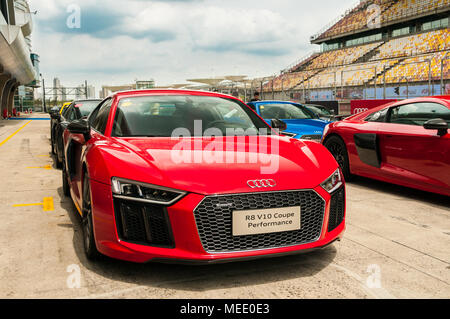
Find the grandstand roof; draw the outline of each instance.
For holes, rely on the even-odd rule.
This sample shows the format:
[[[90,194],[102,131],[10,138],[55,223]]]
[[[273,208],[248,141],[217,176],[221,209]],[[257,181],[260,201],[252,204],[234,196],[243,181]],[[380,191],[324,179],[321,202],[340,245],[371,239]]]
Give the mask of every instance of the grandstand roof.
[[[220,83],[225,80],[225,77],[219,77],[215,78],[211,78],[195,79],[187,79],[187,81],[192,82],[204,84],[211,86],[216,86]]]
[[[386,26],[426,16],[444,12],[450,10],[450,0],[436,0],[432,1],[428,0],[361,0],[358,4],[351,8],[341,17],[333,21],[319,32],[315,35],[311,37],[311,43],[315,44],[319,44],[326,41],[339,38],[373,29],[369,27],[368,17],[372,16],[374,12],[371,5],[379,5],[381,15],[380,28]]]

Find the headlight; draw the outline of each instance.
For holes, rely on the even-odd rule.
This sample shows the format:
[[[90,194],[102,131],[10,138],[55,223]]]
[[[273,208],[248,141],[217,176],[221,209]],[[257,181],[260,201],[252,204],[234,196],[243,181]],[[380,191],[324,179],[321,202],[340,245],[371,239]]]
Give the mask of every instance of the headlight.
[[[343,185],[343,183],[341,175],[340,168],[338,168],[330,177],[321,184],[321,187],[325,189],[328,193],[332,193],[336,190]]]
[[[114,197],[123,199],[156,204],[169,205],[175,202],[185,196],[187,192],[180,191],[158,186],[128,180],[114,177],[112,179],[112,192]]]

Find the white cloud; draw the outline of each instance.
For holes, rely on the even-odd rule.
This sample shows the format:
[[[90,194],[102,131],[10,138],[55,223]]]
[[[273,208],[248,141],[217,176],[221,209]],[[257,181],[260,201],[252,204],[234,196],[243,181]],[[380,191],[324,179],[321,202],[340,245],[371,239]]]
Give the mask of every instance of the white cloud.
[[[65,85],[77,85],[86,79],[99,89],[102,84],[121,84],[131,82],[136,78],[143,79],[154,78],[160,84],[183,82],[188,78],[236,74],[245,74],[251,77],[274,74],[313,48],[308,42],[310,36],[348,7],[354,0],[339,1],[341,9],[336,12],[336,2],[331,0],[303,1],[294,0],[224,1],[217,0],[199,1],[176,1],[100,0],[95,2],[84,0],[31,0],[31,7],[40,11],[35,19],[37,25],[33,38],[34,49],[41,57],[41,71],[48,80],[57,75]],[[82,8],[82,30],[73,33],[62,25],[67,16],[66,9],[68,5],[75,2]],[[103,19],[95,20],[100,14]]]

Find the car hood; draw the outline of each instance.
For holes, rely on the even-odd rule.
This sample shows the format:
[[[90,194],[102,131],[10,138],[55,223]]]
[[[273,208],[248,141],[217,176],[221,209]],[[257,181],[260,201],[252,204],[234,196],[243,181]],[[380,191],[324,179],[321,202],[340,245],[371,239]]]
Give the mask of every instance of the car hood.
[[[297,119],[293,120],[291,119],[289,120],[283,120],[287,125],[286,133],[287,132],[293,133],[301,135],[322,135],[324,129],[330,122],[322,120],[316,119]]]
[[[113,143],[107,147],[103,146],[105,165],[109,171],[109,178],[114,176],[172,188],[200,194],[226,194],[259,191],[271,191],[305,189],[315,188],[333,173],[337,168],[337,163],[329,152],[319,143],[298,140],[280,136],[271,136],[267,138],[267,149],[258,149],[258,145],[263,144],[248,137],[244,138],[217,138],[213,141],[200,138],[183,138],[178,140],[167,138],[113,138]],[[250,180],[260,179],[273,179],[276,183],[275,187],[252,190],[246,183]],[[180,154],[181,145],[187,149],[191,146],[192,152],[182,161]],[[217,147],[217,152],[211,152],[213,147]],[[221,151],[220,145],[222,145],[225,151]]]

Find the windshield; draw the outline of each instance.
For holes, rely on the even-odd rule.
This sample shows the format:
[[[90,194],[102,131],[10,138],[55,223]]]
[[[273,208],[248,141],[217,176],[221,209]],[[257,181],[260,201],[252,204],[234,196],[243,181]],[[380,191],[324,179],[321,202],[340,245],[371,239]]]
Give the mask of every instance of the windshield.
[[[326,116],[328,117],[332,115],[330,111],[328,109],[320,107],[313,105],[306,105],[308,108],[320,116]]]
[[[74,106],[79,112],[82,118],[83,117],[88,116],[98,105],[101,101],[102,100],[93,100],[91,101],[80,101],[74,102]]]
[[[266,135],[271,133],[271,129],[263,120],[258,117],[245,105],[235,100],[217,97],[182,95],[172,95],[168,96],[151,96],[124,98],[120,100],[116,112],[112,135],[119,137],[148,136],[153,137],[171,137],[175,129],[187,129],[192,136],[204,136],[206,130],[215,128],[215,131],[225,135],[230,135],[233,130],[237,133],[232,135]],[[260,128],[266,132],[259,132]]]
[[[260,110],[261,116],[265,119],[315,119],[316,117],[312,112],[308,110],[304,107],[299,105],[289,104],[267,104],[263,105],[260,105]]]

